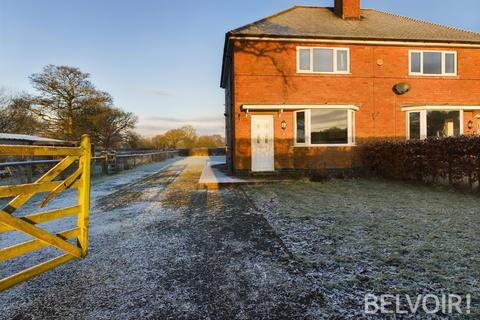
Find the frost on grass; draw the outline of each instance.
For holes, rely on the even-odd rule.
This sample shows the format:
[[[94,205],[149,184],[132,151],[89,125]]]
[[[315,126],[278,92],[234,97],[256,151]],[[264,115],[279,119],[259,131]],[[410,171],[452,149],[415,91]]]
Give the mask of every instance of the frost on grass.
[[[309,314],[317,320],[325,308],[321,305],[322,299],[311,285],[311,281],[290,264],[290,257],[286,254],[262,216],[254,211],[241,191],[234,189],[209,191],[197,189],[197,182],[207,158],[189,158],[173,162],[171,166],[154,170],[144,168],[145,174],[138,174],[136,179],[125,179],[121,185],[113,177],[94,184],[89,254],[84,260],[77,260],[57,268],[18,286],[0,295],[0,318],[33,319],[272,319],[304,319]],[[105,197],[112,185],[111,196]],[[26,266],[22,261],[18,266]]]
[[[296,260],[303,264],[309,275],[320,283],[328,299],[327,304],[333,304],[344,316],[361,315],[364,293],[415,295],[422,293],[472,295],[472,315],[480,315],[480,291],[479,287],[480,271],[480,198],[476,195],[468,195],[407,184],[383,181],[361,180],[335,180],[324,183],[290,182],[260,186],[251,186],[244,189],[294,255]]]
[[[330,319],[363,318],[363,294],[367,292],[382,293],[441,292],[472,293],[472,307],[478,314],[479,245],[478,234],[479,218],[477,197],[381,182],[363,181],[335,181],[324,183],[285,183],[244,188],[206,191],[197,189],[197,182],[207,158],[187,158],[141,167],[122,175],[99,178],[93,182],[89,256],[61,266],[0,295],[0,319],[229,319]],[[0,268],[3,273],[26,267],[44,255],[40,253]],[[52,201],[51,206],[63,206],[71,195],[67,193]],[[47,228],[64,228],[69,221],[63,218]],[[7,244],[16,239],[8,237],[0,239],[0,244]],[[29,204],[21,214],[28,213],[34,204]]]

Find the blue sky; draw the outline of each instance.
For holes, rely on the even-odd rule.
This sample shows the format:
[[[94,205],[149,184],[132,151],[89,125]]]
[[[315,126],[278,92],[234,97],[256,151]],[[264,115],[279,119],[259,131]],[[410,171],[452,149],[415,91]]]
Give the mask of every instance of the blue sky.
[[[24,91],[33,92],[27,76],[50,64],[76,66],[92,74],[92,80],[99,88],[112,94],[117,106],[137,114],[140,119],[137,130],[144,135],[151,135],[185,124],[193,124],[200,133],[223,133],[223,91],[219,87],[219,82],[224,36],[225,32],[295,5],[331,6],[334,0],[174,0],[133,0],[129,1],[97,0],[68,1],[64,0],[0,0],[0,87],[12,92]],[[381,0],[362,0],[362,8],[374,8],[480,32],[480,0],[405,0],[401,1]]]

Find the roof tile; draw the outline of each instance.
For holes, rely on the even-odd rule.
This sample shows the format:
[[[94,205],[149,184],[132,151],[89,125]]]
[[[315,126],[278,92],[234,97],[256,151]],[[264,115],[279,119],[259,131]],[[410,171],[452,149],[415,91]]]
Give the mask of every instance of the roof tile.
[[[444,42],[469,43],[480,43],[480,33],[473,32],[429,22],[371,9],[361,9],[361,20],[345,20],[334,14],[333,8],[297,6],[237,29],[231,31],[229,35],[249,36],[294,37],[347,39],[380,40]]]

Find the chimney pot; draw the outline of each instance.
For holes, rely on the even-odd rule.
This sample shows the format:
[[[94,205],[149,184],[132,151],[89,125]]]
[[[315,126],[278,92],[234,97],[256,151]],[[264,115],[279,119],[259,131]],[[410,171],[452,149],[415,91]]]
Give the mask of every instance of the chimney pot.
[[[360,0],[335,0],[335,6],[334,10],[337,15],[343,19],[360,19]]]

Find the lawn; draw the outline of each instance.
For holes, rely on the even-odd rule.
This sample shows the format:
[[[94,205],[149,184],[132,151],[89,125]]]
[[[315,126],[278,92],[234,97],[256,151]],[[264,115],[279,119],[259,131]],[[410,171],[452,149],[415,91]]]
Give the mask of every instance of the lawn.
[[[307,274],[323,289],[327,304],[334,310],[344,310],[344,317],[362,311],[365,293],[413,295],[430,293],[439,295],[451,293],[463,295],[472,294],[471,315],[480,316],[480,195],[463,194],[441,189],[395,182],[359,179],[355,180],[335,180],[324,182],[288,182],[266,185],[245,187],[246,193],[266,218]]]

